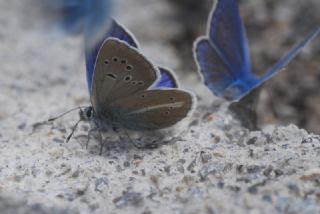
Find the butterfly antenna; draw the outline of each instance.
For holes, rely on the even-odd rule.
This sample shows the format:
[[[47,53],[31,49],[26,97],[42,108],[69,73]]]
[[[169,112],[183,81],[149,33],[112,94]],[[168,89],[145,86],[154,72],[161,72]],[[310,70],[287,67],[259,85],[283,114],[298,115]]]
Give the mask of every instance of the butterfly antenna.
[[[66,112],[65,112],[62,114],[52,118],[48,119],[48,122],[51,122],[64,116],[67,114],[70,114],[68,113],[72,112],[76,110],[78,110],[82,111],[82,108],[86,108],[84,107],[78,107],[71,109]]]
[[[69,135],[66,140],[66,143],[68,143],[72,137],[78,125],[81,121],[81,120],[80,118],[74,126],[73,125],[72,131]]]

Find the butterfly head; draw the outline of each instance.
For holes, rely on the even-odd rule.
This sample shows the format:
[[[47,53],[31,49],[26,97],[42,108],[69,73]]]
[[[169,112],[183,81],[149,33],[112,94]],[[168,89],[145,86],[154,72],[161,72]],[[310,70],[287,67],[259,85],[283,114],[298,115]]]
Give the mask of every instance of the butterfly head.
[[[82,110],[81,108],[79,112],[80,120],[84,121],[88,121],[92,120],[94,113],[92,106],[88,107],[86,107],[86,108]]]

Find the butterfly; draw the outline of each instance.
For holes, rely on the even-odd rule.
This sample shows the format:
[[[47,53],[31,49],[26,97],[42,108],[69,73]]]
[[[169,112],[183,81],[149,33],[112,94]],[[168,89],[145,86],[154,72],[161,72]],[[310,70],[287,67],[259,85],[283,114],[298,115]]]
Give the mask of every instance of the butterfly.
[[[316,28],[284,56],[274,65],[261,76],[257,76],[252,72],[248,44],[245,32],[239,13],[239,9],[236,0],[218,0],[214,9],[212,10],[208,24],[207,36],[201,37],[195,42],[194,49],[194,54],[198,67],[199,72],[205,84],[216,96],[223,97],[230,101],[238,101],[256,88],[275,75],[297,55],[308,42],[315,38],[320,31],[320,27]]]
[[[80,111],[80,119],[86,121],[93,121],[100,131],[107,131],[110,127],[123,128],[128,130],[141,131],[151,131],[171,127],[189,115],[191,112],[195,103],[193,95],[185,91],[176,88],[177,82],[174,76],[168,69],[155,67],[137,48],[138,46],[134,38],[125,28],[121,26],[114,20],[112,25],[103,41],[97,43],[96,48],[87,51],[86,56],[87,77],[91,102],[92,106],[86,108]]]

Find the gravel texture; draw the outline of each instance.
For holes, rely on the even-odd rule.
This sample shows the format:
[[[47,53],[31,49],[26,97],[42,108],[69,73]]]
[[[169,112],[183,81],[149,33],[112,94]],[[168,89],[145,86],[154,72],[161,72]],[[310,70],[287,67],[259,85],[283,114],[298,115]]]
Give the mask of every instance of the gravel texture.
[[[220,99],[214,98],[200,82],[187,53],[182,55],[179,48],[185,48],[185,41],[177,45],[172,41],[184,31],[178,21],[181,8],[178,0],[174,5],[167,1],[145,0],[119,1],[114,15],[136,35],[142,46],[142,51],[157,64],[163,64],[176,69],[183,88],[194,91],[198,98],[198,106],[191,118],[185,120],[174,135],[166,134],[166,139],[157,141],[158,149],[138,149],[133,146],[130,139],[122,134],[105,133],[105,143],[101,156],[99,140],[92,138],[86,149],[86,139],[90,125],[82,123],[69,143],[64,142],[78,118],[76,112],[51,123],[39,125],[42,121],[77,106],[90,105],[85,78],[85,67],[82,52],[82,42],[80,37],[62,37],[39,31],[35,23],[25,22],[24,5],[19,0],[0,1],[0,67],[2,76],[0,85],[0,213],[43,213],[47,214],[92,213],[206,213],[210,214],[225,213],[297,213],[316,214],[320,212],[320,136],[311,134],[295,125],[273,125],[278,121],[271,117],[268,103],[277,98],[282,106],[288,106],[286,93],[270,96],[262,92],[259,117],[265,124],[257,131],[246,130],[228,111],[227,104]],[[266,4],[251,1],[241,1],[241,8],[250,28],[248,34],[252,35],[253,53],[257,55],[253,64],[263,67],[283,53],[283,46],[288,47],[304,35],[312,24],[297,15],[299,9],[309,4],[314,8],[320,8],[320,3],[316,0],[305,1],[298,6],[290,2],[301,2],[297,0],[275,1],[268,0]],[[267,90],[289,87],[286,82],[293,84],[289,77],[290,70],[296,70],[295,76],[299,70],[306,69],[311,83],[317,79],[312,76],[319,74],[319,38],[284,72],[266,85]],[[277,13],[286,26],[296,26],[297,21],[305,29],[291,37],[292,32],[299,31],[295,28],[288,28],[279,34],[279,38],[269,41],[268,36],[277,29],[277,22],[265,18],[279,19],[273,13]],[[143,142],[149,143],[154,140],[153,133],[138,133]],[[253,25],[268,26],[264,34],[255,34]],[[317,105],[314,109],[319,111],[319,92],[312,94],[313,100],[310,105]],[[320,118],[314,112],[304,112],[307,125],[311,117]],[[202,34],[201,24],[197,32],[188,39]],[[209,7],[202,6],[197,9],[206,12]],[[299,118],[297,111],[292,111],[293,118]],[[310,130],[317,130],[320,126],[311,126]],[[284,110],[280,115],[286,114],[290,110]],[[290,34],[290,42],[284,41]],[[204,5],[212,4],[203,0]],[[266,40],[270,45],[266,45],[262,40]],[[315,18],[320,13],[314,12]],[[315,88],[320,86],[314,82]]]

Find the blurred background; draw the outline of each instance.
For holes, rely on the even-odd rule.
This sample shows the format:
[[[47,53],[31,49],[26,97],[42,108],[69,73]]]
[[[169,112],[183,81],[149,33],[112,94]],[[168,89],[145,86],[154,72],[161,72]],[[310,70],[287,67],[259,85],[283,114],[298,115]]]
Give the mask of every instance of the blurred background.
[[[31,123],[30,118],[35,122],[75,106],[90,103],[86,85],[83,44],[81,34],[77,36],[54,36],[50,31],[40,30],[41,24],[47,17],[41,17],[39,13],[31,12],[37,5],[33,3],[26,3],[19,0],[1,1],[0,2],[0,61],[1,65],[0,92],[0,119],[15,120],[18,127]],[[202,105],[201,92],[209,93],[200,83],[192,53],[193,42],[197,37],[205,34],[208,15],[214,2],[210,0],[129,0],[115,0],[112,15],[128,28],[136,36],[142,47],[142,51],[157,64],[162,64],[174,69],[185,88],[197,91]],[[242,18],[246,28],[250,45],[251,57],[254,71],[261,74],[315,27],[320,25],[320,0],[266,0],[262,1],[250,0],[240,0],[239,4]],[[320,134],[320,38],[316,38],[287,66],[285,71],[268,81],[262,91],[258,109],[258,113],[261,124],[288,124],[293,123],[309,131]]]

